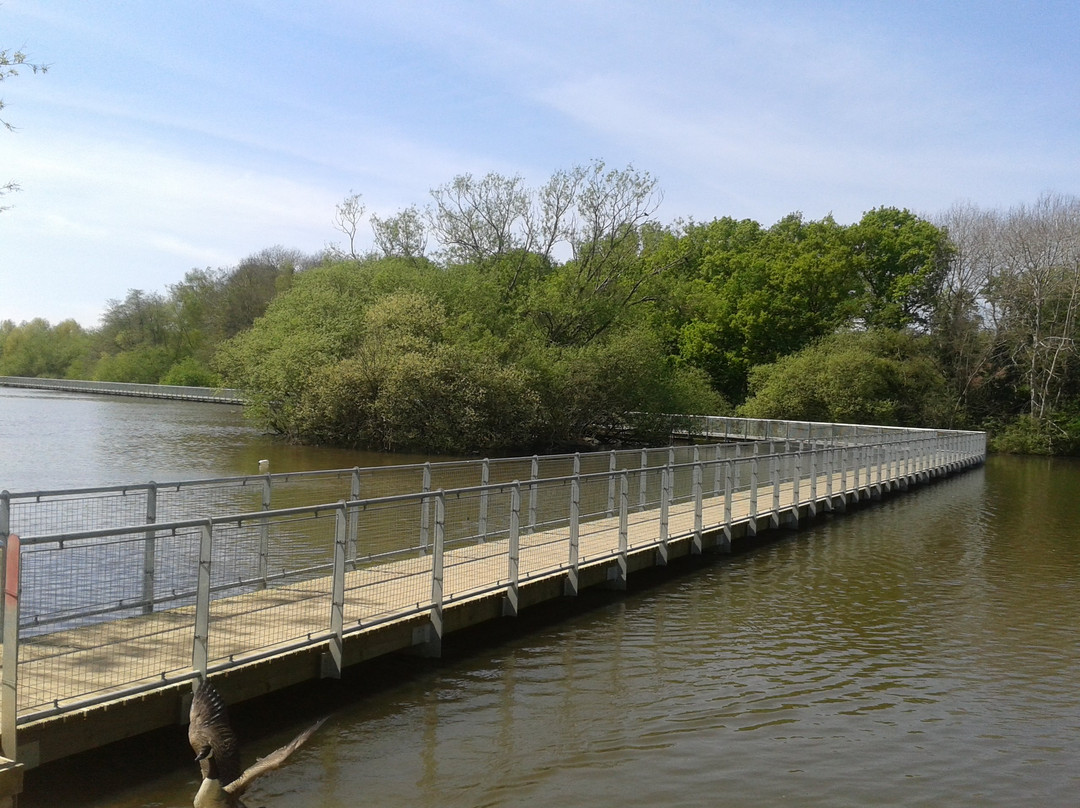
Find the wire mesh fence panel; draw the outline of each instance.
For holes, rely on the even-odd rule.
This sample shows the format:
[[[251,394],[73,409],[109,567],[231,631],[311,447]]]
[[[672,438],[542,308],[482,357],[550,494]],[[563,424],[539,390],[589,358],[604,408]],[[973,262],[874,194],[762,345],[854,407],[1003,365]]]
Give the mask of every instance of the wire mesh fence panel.
[[[226,478],[219,481],[201,481],[190,483],[159,484],[154,486],[156,522],[178,521],[195,518],[207,518],[230,513],[242,513],[260,510],[263,506],[263,477]]]
[[[503,542],[497,542],[480,545],[471,545],[447,550],[444,556],[444,591],[443,602],[447,604],[470,597],[505,589],[509,579],[508,544]]]
[[[595,475],[581,480],[581,500],[586,503],[597,503],[603,497],[605,502],[602,510],[594,505],[581,509],[578,527],[578,564],[594,563],[601,559],[614,557],[619,551],[619,529],[622,511],[630,508],[630,481],[635,479],[635,474],[621,469],[613,475]]]
[[[521,580],[525,580],[549,575],[566,569],[569,565],[569,526],[565,524],[561,526],[551,527],[522,537],[520,551]]]
[[[473,490],[457,495],[451,493],[446,496],[445,505],[444,601],[449,602],[487,592],[505,589],[510,575],[509,558],[513,518],[512,507],[514,492],[513,486],[502,486],[481,491]],[[483,500],[488,510],[487,534],[483,542],[474,541],[467,533]]]
[[[515,481],[527,482],[531,476],[532,458],[494,458],[489,461],[489,482],[493,484],[500,483],[509,483]]]
[[[140,531],[103,537],[36,544],[32,540],[23,547],[22,603],[28,608],[20,613],[19,706],[20,718],[81,703],[109,694],[133,690],[183,676],[190,669],[194,607],[163,601],[160,611],[144,614],[143,597],[145,536]],[[198,545],[198,528],[186,527],[171,530],[170,543]],[[194,591],[197,563],[186,581],[177,573],[173,579],[178,590]]]
[[[349,503],[346,509],[346,521],[355,520],[357,535],[357,551],[345,577],[344,621],[347,630],[416,613],[430,607],[432,562],[430,553],[434,538],[434,521],[427,522],[421,504],[419,496]]]
[[[21,556],[20,637],[49,631],[58,631],[137,613],[141,601],[145,538],[141,535],[122,534],[103,538],[77,538],[44,542],[24,541]]]
[[[210,605],[208,659],[211,667],[284,647],[302,644],[328,632],[329,628],[336,519],[336,509],[329,509],[274,515],[214,524],[211,569],[212,601]]]
[[[10,531],[25,538],[69,532],[82,532],[124,525],[135,525],[147,522],[147,487],[134,487],[106,490],[88,489],[84,491],[47,493],[36,495],[13,495],[10,502]]]

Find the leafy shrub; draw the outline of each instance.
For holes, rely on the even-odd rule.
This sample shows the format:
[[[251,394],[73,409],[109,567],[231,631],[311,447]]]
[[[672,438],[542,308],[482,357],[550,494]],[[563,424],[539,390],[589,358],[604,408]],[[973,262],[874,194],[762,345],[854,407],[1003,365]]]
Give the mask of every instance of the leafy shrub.
[[[217,387],[221,386],[220,376],[207,367],[203,363],[192,357],[188,357],[174,364],[160,380],[160,384],[199,387]]]
[[[750,381],[752,396],[738,411],[748,417],[927,427],[940,423],[945,402],[945,381],[925,342],[915,335],[891,331],[873,331],[834,335],[772,364],[755,367],[751,372]]]

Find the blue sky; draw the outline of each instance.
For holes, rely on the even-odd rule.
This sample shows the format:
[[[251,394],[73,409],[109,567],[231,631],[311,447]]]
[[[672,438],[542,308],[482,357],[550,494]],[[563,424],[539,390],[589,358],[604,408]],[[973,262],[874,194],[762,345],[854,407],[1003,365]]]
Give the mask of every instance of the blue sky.
[[[748,217],[767,225],[794,211],[850,223],[875,206],[892,205],[934,216],[960,201],[1001,208],[1032,201],[1042,192],[1080,193],[1080,2],[805,2],[643,2],[607,0],[365,3],[357,0],[4,0],[0,5],[0,48],[21,48],[51,70],[0,82],[5,116],[19,131],[0,134],[0,179],[22,185],[0,217],[0,320],[72,319],[93,327],[109,299],[122,299],[131,288],[163,292],[193,267],[228,267],[274,244],[314,252],[345,238],[331,227],[335,204],[353,190],[380,216],[429,201],[428,191],[464,172],[521,175],[536,186],[558,170],[602,158],[611,167],[633,166],[655,175],[665,196],[657,219]]]

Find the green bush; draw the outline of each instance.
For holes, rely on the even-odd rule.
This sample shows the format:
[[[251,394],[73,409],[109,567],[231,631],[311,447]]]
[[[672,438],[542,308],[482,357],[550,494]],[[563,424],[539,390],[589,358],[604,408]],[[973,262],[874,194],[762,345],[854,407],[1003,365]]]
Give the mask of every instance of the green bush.
[[[754,367],[750,374],[751,397],[738,411],[746,417],[925,427],[938,426],[942,420],[946,401],[945,380],[930,352],[931,348],[923,338],[903,332],[873,331],[834,335],[772,364]]]
[[[100,357],[94,368],[93,379],[97,381],[108,381],[153,384],[158,383],[172,365],[172,359],[168,351],[163,348],[147,346]]]
[[[221,381],[220,376],[193,357],[188,357],[172,365],[168,371],[160,380],[160,384],[199,387],[221,387]]]

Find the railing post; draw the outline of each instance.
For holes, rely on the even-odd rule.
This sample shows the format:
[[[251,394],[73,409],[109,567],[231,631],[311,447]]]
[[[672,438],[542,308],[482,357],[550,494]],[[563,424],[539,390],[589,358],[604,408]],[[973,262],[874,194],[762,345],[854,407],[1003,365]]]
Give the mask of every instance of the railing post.
[[[580,479],[576,475],[571,481],[570,518],[569,531],[569,552],[567,577],[564,583],[564,596],[576,596],[578,592],[579,547],[580,513]],[[609,482],[609,513],[613,510],[613,506],[610,502],[610,490],[614,480],[613,475]],[[612,452],[612,462],[614,462],[614,452]]]
[[[825,471],[826,481],[826,496],[827,510],[833,511],[833,499],[834,487],[833,480],[834,476],[835,458],[836,449],[832,446],[825,449],[826,467]]]
[[[260,522],[259,533],[258,580],[258,588],[265,589],[267,585],[268,573],[269,545],[269,521],[263,518]],[[272,478],[269,472],[264,475],[262,497],[262,510],[267,511],[271,509],[272,489]]]
[[[425,655],[438,657],[441,653],[441,642],[443,634],[444,554],[445,526],[445,496],[441,488],[435,496],[435,510],[434,543],[432,553],[432,573],[430,623],[429,631],[425,645]]]
[[[206,680],[208,665],[208,643],[210,600],[213,532],[211,520],[207,519],[200,527],[199,567],[196,600],[195,625],[192,655],[192,669],[200,675],[202,680]]]
[[[648,453],[646,449],[642,449],[640,455],[639,492],[639,502],[638,511],[644,511],[646,507],[647,497],[647,480],[648,458]]]
[[[3,538],[4,589],[3,598],[2,675],[0,682],[0,749],[4,758],[13,761],[17,760],[19,615],[21,587],[20,572],[21,553],[19,536],[8,532]],[[4,491],[4,499],[7,500],[8,492]]]
[[[151,529],[145,532],[144,547],[142,593],[143,610],[144,614],[152,613],[154,609],[154,588],[156,544],[156,531]],[[155,482],[151,481],[147,490],[146,515],[146,524],[156,523],[157,487]]]
[[[487,488],[490,480],[490,459],[484,458],[481,469],[481,483],[482,488],[480,492],[478,522],[478,542],[482,543],[486,541],[488,526],[488,513],[489,493]]]
[[[715,496],[719,496],[722,490],[722,472],[721,468],[722,452],[722,444],[717,444],[714,449],[714,463],[713,467],[714,471],[713,490]]]
[[[2,543],[6,541],[11,531],[11,516],[10,493],[7,489],[0,491],[0,547],[3,547]],[[0,628],[3,627],[5,603],[4,599],[0,597]]]
[[[801,452],[796,452],[794,456],[794,467],[792,487],[792,503],[794,507],[796,516],[798,516],[798,511],[801,501],[801,494],[800,490],[801,486],[802,468],[802,456]]]
[[[528,532],[534,532],[537,522],[538,492],[539,466],[539,456],[533,455],[531,464],[530,489],[528,519]]]
[[[608,492],[606,513],[608,517],[614,516],[615,511],[616,481],[616,473],[617,458],[616,453],[613,449],[609,454],[608,476]]]
[[[750,510],[749,514],[748,531],[749,535],[755,536],[757,531],[758,495],[758,458],[755,453],[751,460]]]
[[[730,552],[733,533],[732,534],[733,483],[733,460],[729,459],[724,461],[724,484],[723,495],[724,499],[723,536],[720,549],[724,552]]]
[[[328,642],[328,652],[322,656],[321,678],[341,678],[343,666],[343,638],[345,574],[348,537],[348,521],[345,502],[341,502],[335,514],[335,539],[331,595],[330,628],[330,638]]]
[[[421,511],[420,516],[420,541],[419,554],[422,558],[427,552],[430,539],[430,498],[423,495],[420,499]],[[430,462],[425,462],[422,474],[422,493],[427,494],[431,489],[431,469]]]
[[[702,537],[703,533],[703,468],[695,446],[695,461],[693,469],[693,479],[692,483],[694,506],[694,533],[691,548],[691,555],[700,555],[703,551]]]
[[[355,562],[359,554],[359,512],[355,507],[347,510],[347,525],[346,560],[355,567]],[[359,467],[354,467],[352,471],[352,477],[350,491],[350,501],[359,501],[361,494],[361,472]]]
[[[623,471],[620,477],[619,534],[618,539],[618,551],[616,567],[609,570],[609,583],[612,588],[622,590],[626,589],[628,577],[628,490],[629,486],[627,472]]]
[[[511,490],[511,505],[508,556],[507,587],[502,610],[504,616],[517,616],[519,607],[520,544],[520,486],[516,481]]]
[[[771,446],[772,452],[770,456],[770,474],[772,490],[772,501],[771,524],[773,528],[778,528],[780,523],[780,484],[781,480],[780,469],[780,459],[774,448]]]
[[[661,474],[661,491],[659,537],[655,562],[657,566],[666,566],[668,562],[668,536],[670,504],[673,487],[672,480],[675,470],[670,466],[663,466]]]

